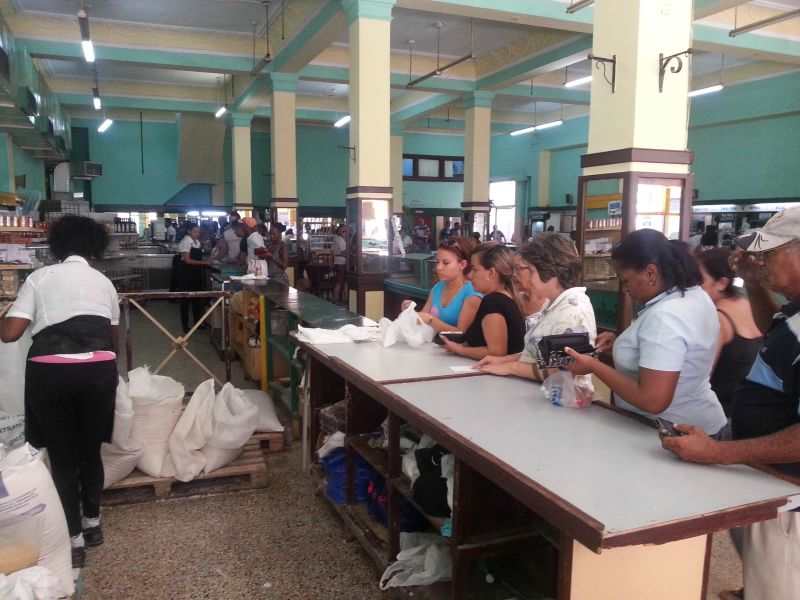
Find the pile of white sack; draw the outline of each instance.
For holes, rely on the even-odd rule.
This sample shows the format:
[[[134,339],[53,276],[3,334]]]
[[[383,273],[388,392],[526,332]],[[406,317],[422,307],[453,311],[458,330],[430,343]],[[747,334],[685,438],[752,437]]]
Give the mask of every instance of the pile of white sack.
[[[51,600],[71,596],[74,591],[71,558],[71,544],[64,512],[56,489],[44,460],[44,454],[26,443],[10,452],[0,446],[0,552],[0,599],[15,599]]]
[[[172,378],[152,374],[146,366],[130,371],[127,385],[121,377],[117,393],[112,444],[103,444],[102,453],[106,488],[130,474],[136,468],[153,477],[173,477],[184,482],[227,465],[238,457],[246,443],[256,431],[282,432],[283,428],[277,418],[271,398],[261,391],[240,390],[228,383],[215,395],[213,378],[198,386],[187,405],[183,407],[184,387]]]
[[[0,442],[8,448],[16,448],[24,444],[24,404],[25,366],[27,358],[27,354],[32,342],[30,334],[27,329],[18,342],[10,343],[0,343],[0,390]]]

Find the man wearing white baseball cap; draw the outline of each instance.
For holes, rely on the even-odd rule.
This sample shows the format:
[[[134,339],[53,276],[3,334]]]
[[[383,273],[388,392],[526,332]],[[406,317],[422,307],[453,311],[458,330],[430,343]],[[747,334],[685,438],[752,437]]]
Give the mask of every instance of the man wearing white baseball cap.
[[[764,226],[737,241],[740,250],[734,255],[736,272],[744,279],[756,322],[765,334],[765,342],[745,381],[735,394],[732,416],[733,441],[715,441],[696,427],[677,426],[686,435],[664,439],[663,445],[685,460],[702,463],[735,464],[767,464],[800,479],[800,302],[800,206],[776,214]],[[800,512],[781,512],[777,519],[749,526],[742,531],[741,550],[744,567],[744,591],[728,593],[727,598],[745,597],[749,600],[786,600],[798,598],[800,591]],[[786,298],[787,303],[778,309],[771,293],[776,293]]]

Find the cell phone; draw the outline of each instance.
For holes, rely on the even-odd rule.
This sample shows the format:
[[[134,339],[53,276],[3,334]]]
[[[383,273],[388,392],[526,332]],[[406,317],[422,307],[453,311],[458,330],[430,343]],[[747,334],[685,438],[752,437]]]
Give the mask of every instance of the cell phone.
[[[656,422],[658,431],[660,437],[679,437],[687,434],[676,429],[675,425],[671,422],[665,419],[660,418],[656,418]]]
[[[464,343],[464,333],[459,331],[443,331],[438,334],[434,339],[435,342],[443,346],[443,337],[452,342],[460,344]]]

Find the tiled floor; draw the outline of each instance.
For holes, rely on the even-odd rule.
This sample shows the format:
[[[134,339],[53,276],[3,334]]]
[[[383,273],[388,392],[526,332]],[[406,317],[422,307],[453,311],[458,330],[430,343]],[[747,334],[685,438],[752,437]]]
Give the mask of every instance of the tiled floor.
[[[374,569],[355,542],[347,541],[342,525],[320,498],[314,495],[311,480],[300,472],[300,453],[297,444],[292,450],[268,457],[269,485],[262,490],[106,508],[104,514],[106,544],[90,551],[88,564],[84,574],[84,600],[196,600],[201,599],[352,600],[381,598]],[[720,533],[715,538],[709,587],[709,600],[722,590],[741,586],[741,565],[726,535]],[[140,317],[135,318],[134,356],[136,365],[159,363],[168,350],[166,339]],[[164,372],[192,389],[206,377],[187,358],[176,357]],[[192,344],[191,349],[221,375],[224,371],[202,332]],[[177,331],[178,305],[151,305],[155,313],[169,322],[172,330]],[[241,368],[234,362],[234,384],[251,388],[243,379]]]

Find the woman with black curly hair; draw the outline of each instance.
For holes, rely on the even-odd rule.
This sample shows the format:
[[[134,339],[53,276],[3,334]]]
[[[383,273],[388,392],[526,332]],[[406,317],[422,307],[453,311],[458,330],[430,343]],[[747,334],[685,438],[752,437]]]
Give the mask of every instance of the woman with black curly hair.
[[[100,522],[100,499],[104,478],[104,473],[100,453],[101,443],[111,440],[118,377],[115,352],[119,310],[117,293],[111,281],[89,265],[89,260],[101,258],[110,238],[102,225],[86,217],[64,216],[51,227],[49,235],[50,252],[60,263],[38,269],[27,278],[7,316],[0,323],[0,339],[6,343],[16,341],[30,326],[33,339],[25,372],[25,434],[27,442],[38,448],[47,448],[54,482],[63,505],[72,542],[73,566],[79,568],[85,564],[86,547],[102,544],[103,538]]]

